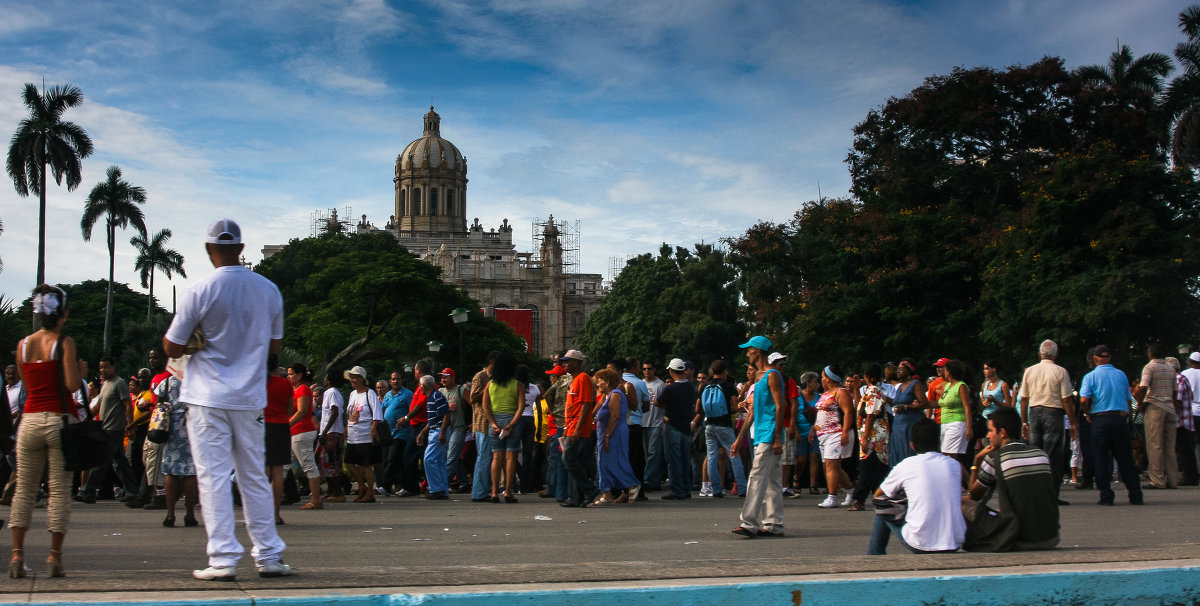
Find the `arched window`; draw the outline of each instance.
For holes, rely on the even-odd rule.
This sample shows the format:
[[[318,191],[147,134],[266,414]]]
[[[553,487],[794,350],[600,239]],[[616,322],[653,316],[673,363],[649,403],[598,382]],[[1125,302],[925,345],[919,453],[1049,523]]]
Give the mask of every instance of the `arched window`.
[[[429,195],[429,214],[432,216],[437,216],[438,212],[438,189],[435,188],[430,190]]]
[[[410,214],[416,215],[420,214],[421,210],[421,203],[422,201],[420,188],[414,188],[413,192],[412,205],[412,213]]]
[[[400,194],[400,204],[399,215],[403,216],[407,215],[406,204],[406,190],[401,189]]]

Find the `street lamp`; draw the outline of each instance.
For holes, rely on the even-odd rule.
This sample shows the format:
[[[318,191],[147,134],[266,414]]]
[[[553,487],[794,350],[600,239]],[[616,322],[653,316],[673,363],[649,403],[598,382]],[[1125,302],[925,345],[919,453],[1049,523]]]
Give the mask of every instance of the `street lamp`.
[[[426,344],[433,360],[434,372],[437,373],[436,355],[440,350],[442,345],[439,341],[431,340]]]
[[[464,308],[456,308],[449,314],[458,330],[459,339],[460,363],[459,372],[466,372],[464,360],[462,326],[468,319],[468,311]]]

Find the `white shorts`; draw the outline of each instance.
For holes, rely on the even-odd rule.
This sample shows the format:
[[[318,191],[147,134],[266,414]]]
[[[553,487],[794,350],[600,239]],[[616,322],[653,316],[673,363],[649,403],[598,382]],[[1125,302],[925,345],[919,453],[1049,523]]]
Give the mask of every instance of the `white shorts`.
[[[950,422],[940,424],[941,453],[962,454],[967,452],[969,439],[968,441],[966,437],[966,422]]]
[[[848,458],[852,455],[855,438],[854,432],[851,432],[849,440],[845,446],[841,444],[842,433],[825,434],[818,437],[821,455],[824,460],[835,460]]]

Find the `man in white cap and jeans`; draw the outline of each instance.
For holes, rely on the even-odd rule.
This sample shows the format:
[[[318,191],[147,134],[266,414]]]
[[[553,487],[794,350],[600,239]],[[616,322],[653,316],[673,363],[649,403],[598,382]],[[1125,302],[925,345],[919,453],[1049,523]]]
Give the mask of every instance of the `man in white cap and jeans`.
[[[282,298],[274,283],[242,266],[239,259],[243,247],[239,225],[228,218],[209,225],[205,248],[216,271],[189,288],[179,302],[175,317],[163,340],[164,353],[173,358],[183,356],[195,332],[204,338],[187,363],[179,398],[188,405],[186,422],[198,480],[202,512],[208,539],[209,568],[192,572],[195,579],[234,581],[237,564],[245,550],[236,538],[231,495],[231,472],[236,471],[246,526],[253,544],[252,554],[260,577],[288,576],[292,570],[280,559],[286,546],[276,532],[273,493],[265,472],[264,428],[261,413],[266,404],[266,367],[268,354],[279,351],[283,334]]]

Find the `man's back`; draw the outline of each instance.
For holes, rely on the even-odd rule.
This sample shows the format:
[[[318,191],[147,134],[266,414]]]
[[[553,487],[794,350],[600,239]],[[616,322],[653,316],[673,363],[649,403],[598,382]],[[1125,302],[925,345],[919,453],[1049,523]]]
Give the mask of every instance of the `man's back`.
[[[180,301],[175,318],[167,334],[169,340],[176,343],[187,343],[195,328],[199,327],[206,341],[205,347],[194,354],[189,361],[180,396],[183,401],[218,408],[241,410],[261,409],[266,405],[265,370],[271,339],[281,339],[283,331],[282,300],[277,287],[267,279],[241,266],[224,266],[218,268],[203,280],[189,288]]]

